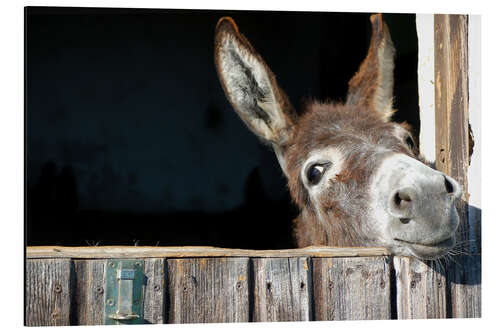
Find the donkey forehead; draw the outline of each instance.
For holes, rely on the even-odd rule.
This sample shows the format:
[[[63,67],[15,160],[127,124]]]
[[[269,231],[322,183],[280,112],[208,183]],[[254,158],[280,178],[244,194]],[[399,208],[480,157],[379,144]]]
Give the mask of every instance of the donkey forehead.
[[[387,151],[400,152],[411,155],[411,151],[402,143],[401,139],[406,130],[397,124],[384,122],[365,113],[351,112],[353,116],[346,116],[345,110],[323,110],[319,109],[305,114],[291,140],[287,157],[289,166],[299,167],[313,155],[318,155],[322,150],[326,153],[335,147],[335,156],[341,154],[343,159],[347,159],[349,155],[380,151]]]

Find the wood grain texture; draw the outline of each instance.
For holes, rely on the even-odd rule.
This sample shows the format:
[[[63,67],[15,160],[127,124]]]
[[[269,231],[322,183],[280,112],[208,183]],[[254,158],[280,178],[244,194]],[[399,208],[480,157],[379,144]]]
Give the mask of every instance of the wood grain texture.
[[[27,258],[86,258],[90,259],[111,258],[155,258],[166,257],[170,258],[197,257],[299,257],[307,256],[314,257],[351,257],[370,256],[389,255],[388,249],[383,248],[365,248],[361,247],[343,248],[320,246],[313,246],[295,249],[271,250],[256,250],[234,249],[211,247],[194,246],[178,247],[158,247],[136,246],[114,246],[80,247],[44,246],[27,247],[26,254]]]
[[[397,319],[417,319],[446,318],[447,314],[446,297],[446,279],[437,263],[427,264],[423,262],[412,258],[404,257],[394,257],[394,267],[396,275],[396,286],[397,294],[396,298],[397,314]]]
[[[169,323],[207,323],[230,322],[249,322],[249,258],[197,258],[195,259],[168,259]]]
[[[71,297],[72,289],[72,265],[70,259],[45,259],[41,260],[26,260],[26,267],[25,296],[25,326],[65,326],[70,325]]]
[[[105,267],[107,260],[75,260],[74,262],[76,277],[74,292],[74,299],[76,316],[75,317],[75,325],[103,325],[104,323]],[[149,259],[145,260],[144,274],[147,278],[146,281],[144,297],[144,318],[146,323],[164,323],[165,303],[165,259],[162,258],[158,259]]]
[[[436,168],[457,180],[463,188],[462,200],[457,206],[461,222],[458,232],[458,241],[469,241],[469,227],[467,203],[469,198],[468,187],[469,147],[468,85],[468,64],[467,15],[435,15],[435,67],[436,111]]]
[[[469,256],[462,255],[453,259],[457,262],[451,266],[448,273],[448,278],[451,297],[451,314],[453,318],[481,318],[481,255],[473,255]]]
[[[470,239],[471,234],[480,235],[480,220],[474,218],[469,220],[468,170],[473,141],[470,133],[469,120],[469,112],[468,75],[469,71],[468,54],[468,17],[464,15],[435,15],[435,40],[436,124],[436,167],[459,181],[463,188],[462,200],[457,206],[461,222],[457,234],[457,242],[467,245],[466,250],[472,254],[473,258],[458,258],[458,264],[450,263],[447,278],[452,312],[452,316],[461,318],[480,317],[480,292],[481,270],[478,268],[477,256],[481,248],[479,243],[480,239]]]
[[[298,258],[261,258],[253,259],[254,279],[254,304],[253,321],[262,322],[285,321],[307,321],[312,320],[312,284],[310,264],[308,258],[300,257]]]
[[[75,260],[74,263],[76,279],[75,280],[74,300],[76,313],[75,318],[75,325],[104,325],[104,291],[105,286],[104,275],[106,260]]]
[[[147,323],[158,324],[166,323],[165,313],[166,309],[167,277],[166,274],[166,259],[162,258],[153,258],[151,259],[145,259],[145,268],[146,283],[144,297],[144,318]]]
[[[390,263],[388,259],[383,257],[371,257],[369,258],[335,258],[313,259],[313,280],[314,290],[315,320],[353,320],[376,319],[391,319],[390,284]]]

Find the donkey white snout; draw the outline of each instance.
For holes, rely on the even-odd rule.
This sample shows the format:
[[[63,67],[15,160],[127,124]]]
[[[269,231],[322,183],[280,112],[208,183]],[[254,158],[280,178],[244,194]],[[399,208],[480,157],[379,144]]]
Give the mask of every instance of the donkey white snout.
[[[446,202],[455,200],[462,194],[458,183],[452,178],[440,172],[433,170],[436,174],[432,177],[428,177],[415,174],[419,170],[410,169],[406,170],[399,182],[400,187],[396,186],[396,188],[389,197],[387,205],[389,212],[394,216],[403,219],[408,219],[419,212],[414,210],[425,209],[426,204],[434,204],[434,200]],[[393,175],[399,178],[400,175]]]
[[[385,159],[374,176],[371,193],[373,212],[377,217],[377,229],[386,244],[392,248],[395,254],[406,255],[414,255],[426,259],[434,257],[446,251],[455,244],[454,235],[460,221],[454,204],[461,195],[460,184],[452,178],[427,166],[422,163],[403,154],[392,154]]]

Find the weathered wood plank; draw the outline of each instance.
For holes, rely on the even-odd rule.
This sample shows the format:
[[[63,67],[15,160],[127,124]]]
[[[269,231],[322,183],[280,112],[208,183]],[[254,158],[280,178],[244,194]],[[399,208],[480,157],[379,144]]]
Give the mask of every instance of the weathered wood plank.
[[[75,314],[76,325],[104,325],[104,291],[105,286],[104,275],[106,260],[74,260],[75,274],[75,288],[74,297],[76,316]]]
[[[394,257],[394,268],[396,273],[397,311],[397,319],[417,319],[446,318],[447,314],[446,299],[446,280],[441,268],[436,262],[426,264],[426,263],[412,258],[404,257]]]
[[[471,244],[471,241],[480,241],[470,239],[470,234],[480,235],[479,225],[471,225],[475,220],[468,221],[469,216],[468,170],[473,141],[470,131],[469,123],[468,66],[468,17],[464,15],[435,15],[435,40],[436,114],[436,167],[459,181],[463,188],[462,202],[457,206],[461,222],[457,235],[457,242],[466,244],[475,251],[480,249],[480,244]],[[480,270],[475,268],[478,264],[472,259],[459,259],[459,266],[451,262],[448,276],[452,316],[466,318],[480,316],[480,287],[476,282],[481,280]],[[466,273],[458,273],[460,270]],[[472,265],[469,267],[462,264]]]
[[[261,258],[253,259],[255,285],[254,294],[254,310],[253,321],[261,322],[290,321],[307,321],[312,320],[312,285],[310,263],[308,258],[301,257],[297,258]]]
[[[197,259],[167,259],[168,265],[169,323],[206,323],[229,322],[249,322],[249,258],[199,258]]]
[[[315,316],[315,320],[351,320],[374,319],[391,319],[390,284],[390,261],[383,257],[371,257],[369,258],[331,258],[313,259],[313,275]]]
[[[167,293],[166,260],[163,258],[154,258],[152,259],[145,259],[145,268],[146,284],[144,298],[144,318],[147,323],[158,324],[166,323],[165,313],[166,309],[166,291]]]
[[[459,240],[469,240],[468,234],[469,226],[467,216],[467,204],[469,196],[468,189],[469,143],[468,100],[468,64],[467,15],[435,15],[435,58],[436,120],[436,168],[444,172],[454,178],[462,185],[463,193],[462,197],[463,201],[460,207],[461,225],[458,232]]]
[[[63,326],[70,325],[70,320],[72,284],[72,265],[70,259],[45,259],[41,260],[26,260],[25,303],[25,325],[30,326]]]
[[[74,260],[75,272],[75,286],[74,297],[77,325],[103,325],[104,323],[105,267],[107,260]],[[146,282],[144,298],[144,318],[147,323],[164,323],[165,301],[165,259],[149,259],[145,260],[144,274],[147,277]]]
[[[451,310],[451,314],[453,318],[477,318],[481,317],[481,256],[476,255],[467,256],[463,255],[454,257],[455,264],[451,265],[448,275],[449,286],[452,299]]]
[[[177,257],[181,258],[186,257],[293,257],[302,257],[306,256],[315,257],[351,257],[370,256],[389,255],[388,249],[382,248],[365,248],[361,247],[345,248],[341,248],[317,246],[295,249],[273,250],[256,250],[234,249],[195,246],[179,247],[115,246],[81,247],[41,246],[27,247],[26,254],[27,258],[87,258],[91,259],[108,258],[154,258],[167,257],[172,258]]]

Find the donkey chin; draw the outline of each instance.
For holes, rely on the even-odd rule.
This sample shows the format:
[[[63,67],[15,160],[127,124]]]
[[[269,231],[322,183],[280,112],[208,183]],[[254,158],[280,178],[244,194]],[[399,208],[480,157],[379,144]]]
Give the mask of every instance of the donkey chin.
[[[412,256],[422,259],[436,259],[444,255],[455,246],[455,233],[460,222],[456,207],[456,202],[461,196],[462,191],[457,181],[441,172],[435,170],[415,159],[403,154],[394,154],[384,160],[375,174],[370,190],[375,224],[382,243],[395,255]]]

